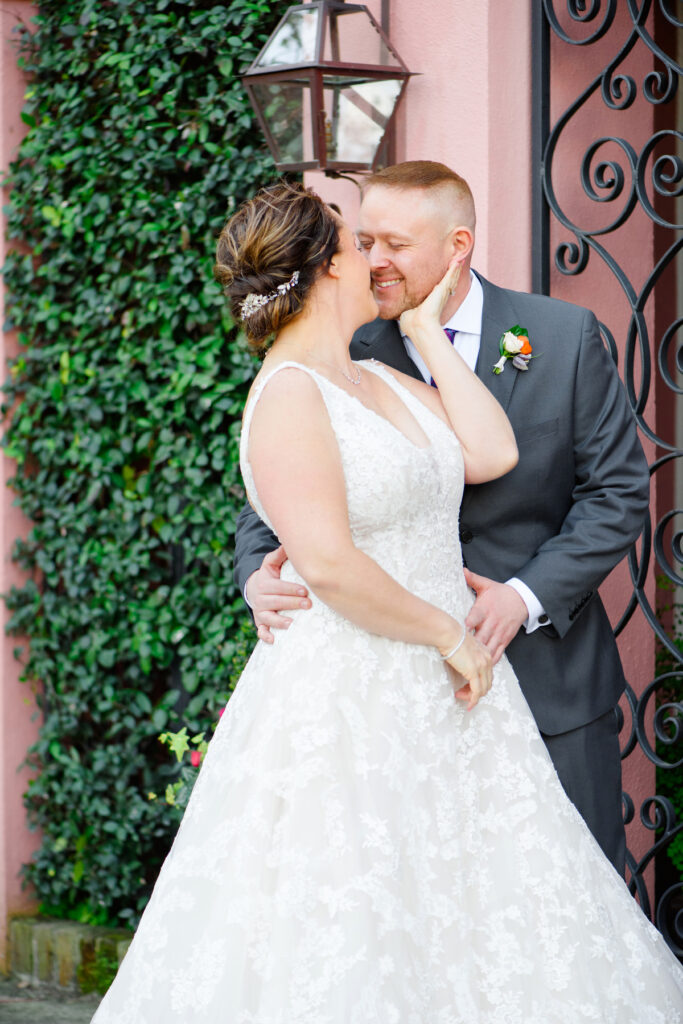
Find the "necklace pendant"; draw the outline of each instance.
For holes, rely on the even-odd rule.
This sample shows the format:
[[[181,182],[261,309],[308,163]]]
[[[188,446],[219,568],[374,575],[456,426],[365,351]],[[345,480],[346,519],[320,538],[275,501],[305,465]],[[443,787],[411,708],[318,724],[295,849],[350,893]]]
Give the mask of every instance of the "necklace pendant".
[[[322,365],[328,366],[340,373],[347,381],[353,385],[358,385],[361,381],[361,371],[360,367],[353,363],[357,376],[352,376],[349,374],[341,367],[337,364],[322,359],[318,359],[313,361],[315,361]]]
[[[355,378],[352,377],[343,370],[341,370],[344,377],[353,385],[358,385],[361,380],[361,372],[360,367],[355,367],[357,373],[357,377]]]

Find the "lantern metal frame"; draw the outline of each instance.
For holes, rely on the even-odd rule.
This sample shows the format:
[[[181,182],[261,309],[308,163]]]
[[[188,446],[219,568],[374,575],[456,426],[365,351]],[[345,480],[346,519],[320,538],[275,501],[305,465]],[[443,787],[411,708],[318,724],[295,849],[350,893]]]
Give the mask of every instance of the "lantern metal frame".
[[[343,0],[312,0],[312,2],[296,4],[289,8],[255,59],[241,78],[278,169],[282,171],[322,170],[337,173],[341,171],[368,171],[374,169],[381,151],[392,131],[396,116],[408,79],[412,75],[383,30],[364,3],[348,3]],[[372,162],[359,162],[329,159],[326,114],[324,98],[325,78],[333,74],[337,83],[347,77],[350,82],[362,75],[365,81],[400,81],[401,85],[374,153]],[[280,159],[280,147],[262,113],[261,106],[254,91],[253,85],[300,81],[303,72],[307,75],[310,85],[312,159],[295,162]],[[352,12],[364,12],[381,41],[396,62],[393,66],[323,59],[328,26],[332,51],[340,49],[335,18]],[[310,11],[312,8],[319,11],[313,60],[299,63],[259,66],[262,57],[293,11]],[[366,112],[374,120],[369,108]],[[360,106],[358,98],[353,101]]]

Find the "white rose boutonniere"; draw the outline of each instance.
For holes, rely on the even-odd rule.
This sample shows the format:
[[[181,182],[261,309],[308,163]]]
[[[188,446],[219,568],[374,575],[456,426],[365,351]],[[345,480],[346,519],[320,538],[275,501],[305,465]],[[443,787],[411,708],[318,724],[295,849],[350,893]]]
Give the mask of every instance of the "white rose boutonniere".
[[[493,368],[495,375],[503,372],[507,360],[511,359],[514,367],[519,370],[524,371],[528,370],[529,361],[533,358],[532,353],[532,347],[529,340],[527,329],[516,324],[501,336],[499,344],[500,358]]]
[[[505,348],[505,352],[514,355],[520,353],[523,345],[523,341],[522,338],[516,335],[511,331],[507,331],[503,336],[502,340]]]

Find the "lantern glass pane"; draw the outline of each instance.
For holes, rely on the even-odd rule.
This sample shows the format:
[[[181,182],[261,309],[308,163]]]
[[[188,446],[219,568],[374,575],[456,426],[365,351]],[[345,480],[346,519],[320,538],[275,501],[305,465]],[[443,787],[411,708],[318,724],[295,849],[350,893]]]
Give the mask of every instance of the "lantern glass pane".
[[[400,60],[389,50],[367,11],[332,12],[327,22],[323,45],[322,60],[327,61],[401,69]]]
[[[319,8],[315,7],[310,10],[305,10],[294,8],[287,12],[284,21],[272,36],[258,60],[256,66],[261,68],[315,62],[316,58],[316,45],[318,29]]]
[[[311,90],[308,78],[297,80],[289,80],[271,83],[262,83],[252,80],[251,87],[259,110],[277,147],[278,153],[276,159],[278,163],[301,163],[313,160],[312,135]]]
[[[325,132],[328,162],[364,163],[371,166],[400,93],[403,83],[401,79],[382,80],[352,79],[324,75]]]

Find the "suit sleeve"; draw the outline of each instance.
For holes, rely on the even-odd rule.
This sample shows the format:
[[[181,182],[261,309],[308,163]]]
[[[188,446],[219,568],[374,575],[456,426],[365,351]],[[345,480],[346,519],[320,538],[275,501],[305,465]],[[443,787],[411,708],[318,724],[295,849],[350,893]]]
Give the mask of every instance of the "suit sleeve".
[[[585,311],[574,386],[574,452],[575,480],[570,507],[558,533],[546,541],[529,561],[515,573],[538,597],[558,634],[565,635],[604,579],[625,554],[640,534],[649,503],[649,476],[647,464],[637,433],[635,421],[614,363],[601,342],[596,316]]]
[[[240,592],[244,596],[246,584],[250,575],[259,568],[265,555],[279,547],[279,540],[260,518],[247,502],[242,509],[237,521],[235,537],[235,551],[233,571],[234,581]]]

